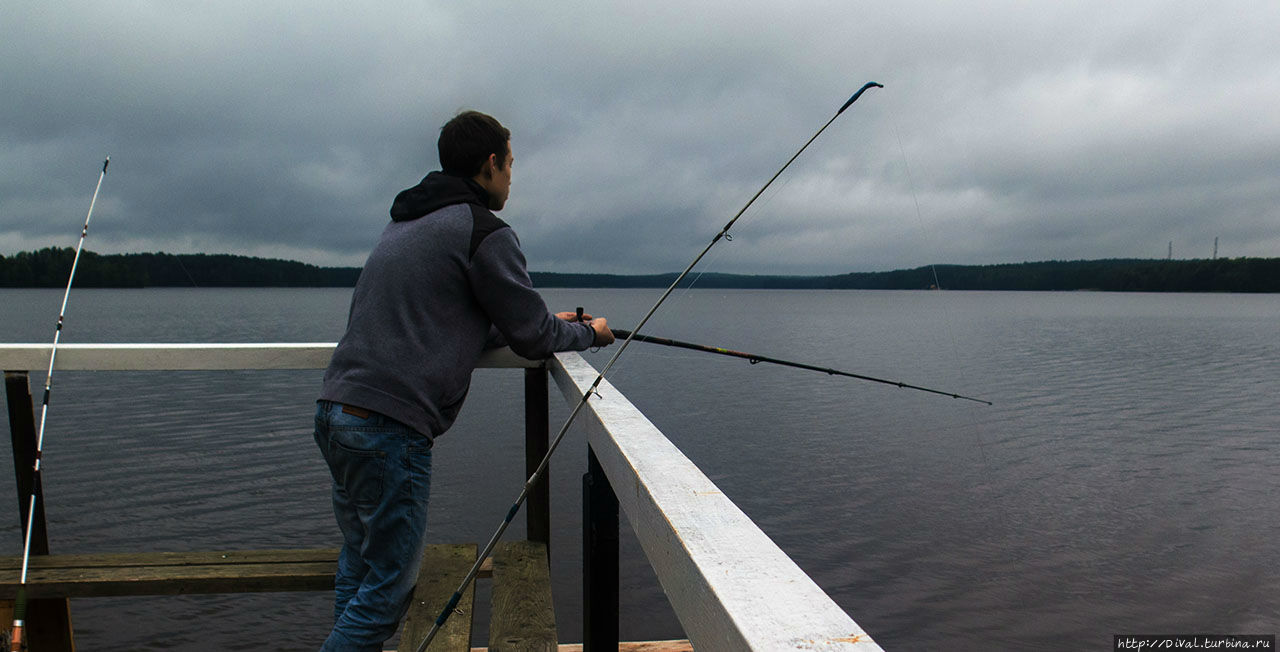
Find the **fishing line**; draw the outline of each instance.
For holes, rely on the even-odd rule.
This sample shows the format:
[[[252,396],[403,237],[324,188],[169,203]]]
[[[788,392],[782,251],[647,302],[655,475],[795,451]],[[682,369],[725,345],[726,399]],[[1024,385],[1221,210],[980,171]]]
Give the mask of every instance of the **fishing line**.
[[[104,162],[76,249],[59,313],[52,345],[42,402],[41,415],[37,438],[32,480],[32,487],[24,536],[24,548],[19,588],[15,601],[13,629],[11,639],[11,652],[18,652],[22,648],[27,606],[26,585],[29,566],[36,503],[38,498],[40,483],[41,462],[54,366],[72,284],[98,194],[110,160],[108,156]]]
[[[173,254],[174,258],[178,263],[180,267],[191,283],[192,287],[199,287],[194,279],[185,266],[181,259],[181,254]]]
[[[761,214],[764,208],[768,207],[777,197],[783,193],[793,180],[793,177],[786,177],[777,187],[762,195],[756,206],[757,210],[751,214],[742,216],[739,226],[746,226],[756,220],[761,219]],[[687,296],[689,291],[693,289],[700,281],[704,275],[711,272],[711,264],[726,255],[726,251],[722,248],[711,253],[711,258],[707,259],[708,264],[703,267],[686,286],[677,298],[683,301]],[[725,233],[725,240],[731,242],[735,238],[729,233]]]
[[[423,652],[452,613],[462,598],[462,593],[478,574],[480,567],[491,552],[544,471],[569,428],[614,364],[642,329],[681,282],[718,242],[723,239],[736,222],[769,187],[833,122],[867,90],[873,87],[882,88],[881,83],[869,82],[860,89],[771,177],[712,239],[678,276],[634,328],[597,375],[554,438],[542,460],[527,482],[495,533],[478,556],[475,563],[446,605],[421,644],[416,648],[416,652]]]
[[[710,252],[701,269],[673,296],[673,303],[689,303],[693,301],[691,294],[706,273],[710,273],[714,265],[728,255],[728,249],[721,247]],[[756,203],[756,210],[744,215],[735,226],[745,227],[760,219],[763,212],[773,201],[787,189],[795,177],[789,176],[782,179],[778,185],[762,195]],[[669,359],[674,360],[683,359],[683,355],[652,353],[652,349],[647,349],[639,355],[648,358]],[[625,365],[616,370],[613,378],[628,377],[633,370]],[[726,233],[724,239],[728,242],[733,242],[732,234]]]
[[[895,124],[891,126],[902,157],[904,171],[914,204],[917,226],[928,250],[938,251],[924,223],[916,189],[900,134]],[[952,364],[960,376],[961,385],[968,385],[963,365],[958,356],[958,343],[955,336],[952,316],[946,305],[946,301],[942,301],[943,322],[951,347]],[[972,413],[967,413],[969,424],[975,435],[983,465],[990,471],[991,465],[981,431]],[[943,288],[936,269],[936,262],[929,263],[936,291],[942,292]]]
[[[723,247],[711,252],[702,267],[674,298],[674,302],[681,303],[692,302],[693,298],[690,293],[717,262],[724,260],[730,250]],[[794,178],[790,176],[783,179],[779,185],[763,195],[756,205],[756,210],[749,214],[744,215],[736,226],[741,227],[746,227],[754,221],[761,219],[761,214],[778,196],[784,192]],[[668,354],[654,354],[646,351],[642,357],[665,359],[679,359],[683,356]],[[726,233],[725,240],[733,243],[732,235]],[[627,370],[625,365],[619,370]],[[615,374],[614,379],[620,378]]]
[[[792,181],[794,177],[786,177],[778,187],[763,195],[757,206],[757,210],[748,215],[744,215],[738,226],[746,227],[756,220],[761,219],[761,214],[779,195],[783,193]],[[711,258],[707,259],[709,264],[696,274],[693,280],[686,286],[684,294],[693,289],[706,273],[710,272],[711,264],[727,255],[727,249],[721,248],[711,253]],[[725,241],[733,242],[732,234],[725,233]]]

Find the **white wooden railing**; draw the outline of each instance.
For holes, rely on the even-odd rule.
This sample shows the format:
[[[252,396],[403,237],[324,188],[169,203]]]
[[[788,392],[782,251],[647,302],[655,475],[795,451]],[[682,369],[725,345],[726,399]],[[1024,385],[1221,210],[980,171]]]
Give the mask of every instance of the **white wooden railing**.
[[[327,365],[337,343],[179,343],[171,344],[135,343],[79,344],[63,343],[58,346],[55,370],[133,371],[142,370],[243,370],[324,369]],[[22,344],[0,343],[0,370],[47,371],[51,352],[51,344]],[[543,362],[524,359],[504,348],[486,352],[479,366],[491,368],[534,368],[542,366]]]
[[[870,651],[882,648],[682,453],[646,417],[606,380],[578,419],[640,543],[690,641],[698,651],[779,650]],[[310,369],[325,368],[334,347],[333,343],[277,343],[269,344],[60,344],[55,370],[183,370]],[[577,353],[562,353],[547,361],[529,361],[503,349],[484,354],[481,367],[548,368],[567,402],[576,406],[598,372]],[[0,371],[46,371],[50,353],[49,344],[0,344]]]

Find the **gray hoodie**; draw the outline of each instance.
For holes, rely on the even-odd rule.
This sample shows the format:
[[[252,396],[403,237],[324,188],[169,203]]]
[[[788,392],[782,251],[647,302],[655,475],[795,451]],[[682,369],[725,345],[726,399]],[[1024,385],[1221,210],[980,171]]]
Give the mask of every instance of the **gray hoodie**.
[[[450,428],[467,394],[473,371],[485,346],[506,344],[523,357],[540,360],[557,351],[586,350],[594,340],[594,330],[587,324],[566,322],[553,316],[532,286],[514,230],[487,209],[487,193],[473,180],[432,172],[414,187],[401,192],[392,204],[392,219],[365,264],[354,291],[347,328],[326,371],[320,399],[380,412],[433,439]]]

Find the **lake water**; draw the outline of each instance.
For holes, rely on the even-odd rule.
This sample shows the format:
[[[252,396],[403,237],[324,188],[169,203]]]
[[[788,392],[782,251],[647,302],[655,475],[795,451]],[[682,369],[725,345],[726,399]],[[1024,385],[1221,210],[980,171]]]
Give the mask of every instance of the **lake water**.
[[[877,384],[634,343],[609,378],[887,650],[1107,650],[1115,633],[1274,633],[1280,630],[1280,295],[693,290],[675,293],[645,332],[853,371],[990,399],[992,407]],[[311,439],[313,403],[322,371],[300,372],[62,372],[55,376],[43,469],[52,550],[62,553],[337,546],[325,470]],[[349,289],[74,290],[63,342],[247,342],[336,341],[344,328]],[[73,600],[77,643],[85,650],[314,650],[329,629],[330,597],[317,593]],[[436,542],[486,541],[522,485],[522,375],[512,370],[480,370],[458,423],[436,446],[430,536]],[[585,438],[572,431],[553,463],[553,570],[561,640],[580,641],[580,477],[585,467]],[[632,640],[684,637],[646,561],[623,524],[623,637]],[[61,290],[0,290],[0,342],[47,342],[52,336]],[[543,292],[554,309],[582,307],[631,329],[659,290],[553,290]],[[0,547],[21,554],[16,500],[0,501]],[[568,413],[553,390],[553,430]],[[585,354],[599,368],[611,351]],[[521,517],[507,537],[523,537]]]

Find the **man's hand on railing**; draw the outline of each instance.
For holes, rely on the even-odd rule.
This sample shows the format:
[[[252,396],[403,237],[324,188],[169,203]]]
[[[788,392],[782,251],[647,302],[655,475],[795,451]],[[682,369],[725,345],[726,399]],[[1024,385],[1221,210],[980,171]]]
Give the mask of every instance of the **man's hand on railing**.
[[[615,337],[612,331],[608,326],[605,317],[590,319],[590,324],[596,333],[595,340],[592,344],[597,347],[602,347],[611,344],[615,341]]]
[[[595,332],[595,339],[592,346],[597,347],[607,346],[615,341],[615,337],[607,324],[606,318],[595,318],[590,314],[584,312],[580,306],[575,312],[562,312],[556,313],[556,317],[568,321],[589,323]]]

